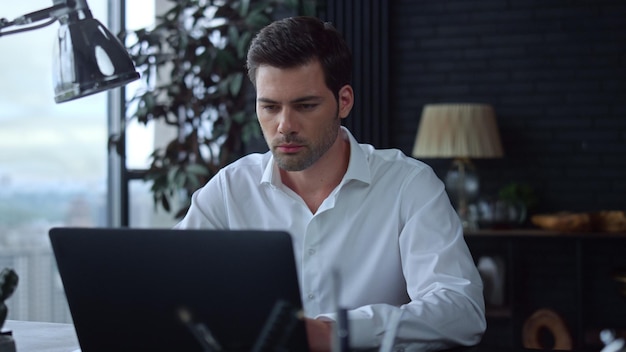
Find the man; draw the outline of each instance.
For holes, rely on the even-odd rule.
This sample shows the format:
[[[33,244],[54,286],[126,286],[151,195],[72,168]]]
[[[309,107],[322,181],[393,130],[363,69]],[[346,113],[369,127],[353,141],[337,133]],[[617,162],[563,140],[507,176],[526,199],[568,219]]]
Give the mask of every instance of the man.
[[[395,344],[405,350],[438,350],[460,345],[472,345],[479,342],[485,328],[484,306],[481,281],[463,237],[461,224],[447,197],[442,183],[427,165],[404,155],[399,150],[376,150],[372,146],[359,144],[341,122],[350,113],[354,100],[351,78],[351,54],[345,42],[331,25],[311,17],[296,17],[277,21],[263,29],[252,42],[247,59],[248,74],[255,87],[257,116],[270,152],[246,156],[224,168],[192,197],[192,206],[177,228],[284,229],[292,235],[311,350],[330,351],[337,302],[348,309],[351,348],[377,348],[394,317],[399,318]]]

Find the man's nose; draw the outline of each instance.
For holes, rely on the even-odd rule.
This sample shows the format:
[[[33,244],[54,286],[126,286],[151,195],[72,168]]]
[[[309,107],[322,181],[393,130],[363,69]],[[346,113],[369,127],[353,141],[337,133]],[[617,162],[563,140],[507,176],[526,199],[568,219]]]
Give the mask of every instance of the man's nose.
[[[279,120],[278,132],[282,134],[291,134],[297,131],[297,124],[295,120],[294,113],[291,109],[283,109],[280,115]]]

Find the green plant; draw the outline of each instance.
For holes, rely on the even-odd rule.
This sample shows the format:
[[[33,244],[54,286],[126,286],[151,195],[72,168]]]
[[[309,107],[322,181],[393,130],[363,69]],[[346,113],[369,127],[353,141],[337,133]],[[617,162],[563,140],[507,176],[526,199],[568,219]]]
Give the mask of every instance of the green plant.
[[[276,11],[305,14],[314,14],[315,1],[281,0],[170,0],[171,8],[157,19],[155,26],[121,34],[145,84],[128,103],[129,116],[144,124],[152,120],[158,120],[177,129],[177,137],[151,154],[150,166],[143,179],[153,182],[151,190],[156,207],[160,204],[167,212],[172,211],[172,200],[183,194],[182,206],[174,214],[180,218],[188,208],[190,194],[207,181],[221,168],[241,155],[242,144],[260,136],[260,129],[253,110],[249,103],[251,88],[246,75],[245,64],[248,45],[256,32],[274,19]]]
[[[529,184],[514,182],[510,182],[499,189],[498,194],[499,199],[508,201],[513,202],[521,202],[529,211],[537,205],[538,200],[533,188]]]

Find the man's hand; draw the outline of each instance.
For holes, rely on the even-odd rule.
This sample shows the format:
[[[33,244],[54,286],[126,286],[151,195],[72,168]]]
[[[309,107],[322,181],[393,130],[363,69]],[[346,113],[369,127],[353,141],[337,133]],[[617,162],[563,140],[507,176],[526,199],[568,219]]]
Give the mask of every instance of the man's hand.
[[[305,318],[305,320],[307,335],[310,348],[312,352],[331,352],[333,329],[332,322],[317,319]]]

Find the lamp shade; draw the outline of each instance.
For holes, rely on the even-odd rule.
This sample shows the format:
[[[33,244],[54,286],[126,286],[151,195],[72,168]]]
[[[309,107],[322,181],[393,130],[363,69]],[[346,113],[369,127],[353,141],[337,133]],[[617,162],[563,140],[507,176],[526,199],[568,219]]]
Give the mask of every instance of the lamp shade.
[[[458,104],[446,104],[428,104],[423,109],[412,154],[415,157],[440,158],[495,158],[504,156],[494,110],[489,104],[464,103]]]
[[[55,47],[53,72],[54,72],[53,82],[55,93],[55,101],[59,103],[69,101],[123,85],[140,78],[128,53],[119,40],[113,35],[98,21],[92,17],[89,9],[73,12],[59,19],[61,24],[58,31],[58,41]]]

